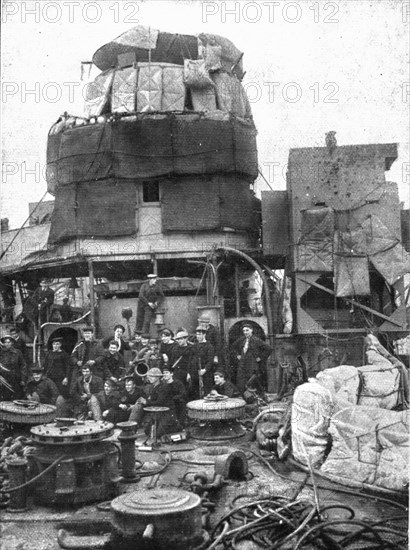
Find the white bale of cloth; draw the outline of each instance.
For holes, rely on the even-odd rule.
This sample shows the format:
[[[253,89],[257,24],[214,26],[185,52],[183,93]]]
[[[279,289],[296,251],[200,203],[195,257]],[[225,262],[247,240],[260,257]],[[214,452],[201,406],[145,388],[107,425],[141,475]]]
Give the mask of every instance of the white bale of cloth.
[[[162,111],[183,111],[185,106],[185,99],[186,91],[183,80],[183,67],[169,65],[169,66],[163,65],[162,84]]]
[[[139,63],[137,94],[137,112],[144,112],[161,111],[162,101],[162,66],[150,63]]]
[[[310,379],[309,382],[301,385],[296,388],[293,398],[291,426],[292,430],[292,449],[295,459],[304,464],[309,465],[309,461],[315,467],[323,460],[328,443],[328,429],[335,404],[332,392],[327,388],[322,385],[315,379]]]
[[[216,111],[217,107],[216,102],[215,88],[205,88],[203,89],[191,89],[191,96],[192,104],[194,111],[204,112],[205,111]]]
[[[111,96],[111,111],[117,113],[135,112],[136,108],[135,102],[136,98],[137,82],[137,67],[127,67],[116,70],[113,82]]]
[[[377,486],[393,490],[403,490],[408,483],[409,437],[409,411],[389,411],[375,407],[369,407],[359,406],[346,408],[334,414],[330,422],[329,431],[332,437],[332,449],[326,460],[319,470],[336,477],[350,485],[353,481]]]
[[[384,359],[384,362],[381,361],[377,364],[361,366],[357,368],[362,382],[358,400],[359,405],[374,407],[379,407],[383,409],[392,409],[397,406],[399,398],[400,386],[400,368],[391,364],[388,360]]]
[[[340,365],[340,366],[327,369],[318,373],[316,378],[320,383],[331,391],[334,397],[336,409],[340,409],[350,405],[357,405],[360,383],[360,378],[358,370],[356,367],[348,365]]]

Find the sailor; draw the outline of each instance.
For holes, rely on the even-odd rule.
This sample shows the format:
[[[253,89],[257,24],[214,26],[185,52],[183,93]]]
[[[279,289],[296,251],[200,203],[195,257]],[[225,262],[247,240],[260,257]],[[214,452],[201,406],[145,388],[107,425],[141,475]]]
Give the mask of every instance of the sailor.
[[[37,327],[39,321],[41,325],[49,321],[52,306],[54,303],[55,292],[49,287],[49,283],[47,279],[43,278],[40,282],[40,286],[35,290],[32,296],[30,301],[37,310],[38,311],[37,315],[36,324]]]
[[[81,368],[87,361],[92,361],[94,363],[96,358],[100,355],[100,351],[98,342],[94,338],[94,327],[87,325],[82,330],[82,334],[83,338],[74,348],[71,355],[71,360],[74,365]]]
[[[96,358],[101,355],[101,347],[98,342],[94,338],[94,326],[89,325],[82,328],[82,339],[74,348],[71,355],[70,361],[73,366],[72,376],[70,384],[70,394],[72,392],[79,376],[81,376],[81,367],[87,363],[90,368],[93,368]]]
[[[102,418],[106,421],[115,424],[120,421],[120,411],[119,407],[120,401],[120,396],[116,384],[112,380],[108,379],[104,381],[104,391],[96,395],[98,399],[102,413]]]
[[[211,323],[211,318],[207,315],[201,315],[198,320],[198,325],[203,326],[206,330],[206,341],[212,345],[215,351],[214,360],[215,365],[222,363],[221,350],[221,340],[219,332],[217,328]]]
[[[59,391],[56,384],[51,379],[46,376],[43,369],[40,366],[36,365],[32,368],[32,378],[27,385],[26,396],[28,400],[35,401],[39,403],[55,405],[57,399],[59,394]]]
[[[134,338],[132,342],[132,349],[133,355],[139,352],[143,346],[142,343],[142,330],[135,330],[134,334]]]
[[[157,436],[160,437],[166,433],[171,433],[176,431],[180,428],[176,419],[175,406],[171,385],[163,382],[162,381],[163,374],[159,368],[152,368],[147,373],[147,378],[152,387],[148,397],[145,399],[145,403],[143,403],[143,408],[148,407],[165,407],[169,409],[169,411],[163,412],[159,417],[157,423]],[[145,432],[148,433],[152,425],[153,419],[150,417],[148,418],[143,410],[144,415],[141,421],[145,426]]]
[[[32,360],[29,349],[25,342],[22,340],[21,335],[20,329],[17,327],[11,327],[9,333],[14,339],[14,348],[18,350],[22,353],[24,360],[27,366],[31,366]]]
[[[187,391],[190,390],[190,378],[189,374],[191,366],[194,362],[194,354],[193,345],[188,342],[188,333],[185,328],[180,327],[176,332],[175,337],[176,344],[170,351],[168,361],[165,361],[165,365],[172,369],[174,377],[174,379],[179,379],[184,385]]]
[[[114,326],[114,333],[113,337],[105,338],[103,339],[102,344],[105,349],[107,349],[111,341],[114,340],[118,343],[118,353],[124,358],[124,352],[130,350],[130,346],[128,342],[126,342],[123,338],[125,331],[125,327],[119,323]]]
[[[138,422],[141,420],[143,413],[143,408],[146,402],[147,394],[142,386],[137,386],[133,375],[127,375],[125,378],[125,388],[122,392],[120,398],[118,420],[116,421],[125,421]]]
[[[240,393],[237,387],[230,381],[226,380],[225,374],[222,370],[217,370],[214,374],[214,386],[209,394],[211,396],[215,396],[222,395],[226,396],[230,398],[239,397]]]
[[[207,329],[201,325],[196,328],[196,341],[193,345],[194,353],[194,359],[190,366],[189,373],[191,377],[192,387],[191,398],[196,399],[201,398],[211,390],[213,383],[213,362],[215,355],[214,348],[210,343],[206,341],[206,337]]]
[[[99,393],[103,392],[103,380],[92,374],[91,368],[88,364],[84,364],[81,368],[81,377],[76,380],[69,399],[64,398],[61,394],[58,396],[56,404],[57,410],[57,417],[75,416],[83,420],[91,416],[96,421],[101,420],[101,408],[97,397]]]
[[[45,376],[54,382],[58,389],[59,394],[68,397],[69,389],[69,385],[71,378],[71,374],[72,368],[70,364],[70,357],[62,348],[63,337],[56,337],[52,339],[52,350],[47,352],[44,362],[44,370]]]
[[[179,423],[183,426],[185,422],[186,405],[187,399],[187,395],[184,384],[179,380],[174,378],[172,370],[168,366],[164,366],[162,370],[163,376],[162,380],[164,384],[168,384],[171,389],[174,403],[175,407],[175,411],[176,417]]]
[[[118,350],[118,340],[111,340],[109,343],[108,350],[105,350],[102,356],[96,358],[95,364],[92,366],[93,373],[105,380],[109,378],[116,384],[125,374],[125,362]]]
[[[149,332],[151,322],[157,309],[163,301],[164,297],[163,291],[158,281],[158,277],[155,273],[148,274],[148,281],[144,282],[141,286],[138,299],[138,305],[136,325],[136,330],[141,330],[146,333]]]
[[[14,348],[14,338],[10,335],[6,335],[1,338],[0,355],[0,401],[6,401],[20,399],[24,396],[24,388],[27,381],[27,368],[22,353],[18,350]]]
[[[246,322],[242,326],[243,336],[236,340],[232,346],[232,353],[237,362],[235,377],[235,383],[241,393],[245,391],[248,381],[254,376],[258,377],[260,381],[260,385],[266,389],[266,361],[273,350],[267,343],[253,335],[254,326],[250,323]]]
[[[160,363],[162,367],[168,362],[171,351],[176,345],[176,344],[173,338],[174,334],[169,328],[165,328],[161,330],[161,342],[159,347]]]

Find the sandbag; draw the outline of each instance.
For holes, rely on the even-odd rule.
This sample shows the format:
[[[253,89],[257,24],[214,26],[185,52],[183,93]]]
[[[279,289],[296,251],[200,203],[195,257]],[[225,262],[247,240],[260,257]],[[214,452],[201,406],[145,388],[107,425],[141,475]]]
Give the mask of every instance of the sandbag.
[[[332,449],[320,471],[346,480],[346,484],[352,481],[370,484],[394,490],[403,490],[408,481],[408,411],[395,412],[377,408],[360,406],[346,408],[334,414],[330,422],[329,431],[332,437]]]
[[[334,406],[334,399],[331,391],[320,384],[314,378],[308,382],[297,387],[294,394],[292,408],[292,418],[291,422],[292,432],[292,448],[295,459],[304,464],[309,465],[308,456],[313,467],[315,467],[323,460],[328,443],[328,429]]]

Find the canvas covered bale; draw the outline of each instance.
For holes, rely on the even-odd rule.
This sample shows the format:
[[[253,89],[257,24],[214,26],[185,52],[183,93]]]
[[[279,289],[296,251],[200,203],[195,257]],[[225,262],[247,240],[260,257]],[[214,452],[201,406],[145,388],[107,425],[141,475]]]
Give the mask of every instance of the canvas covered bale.
[[[185,85],[189,88],[198,89],[210,88],[214,86],[212,79],[210,77],[209,72],[205,64],[205,60],[201,59],[196,60],[188,59],[184,59],[184,81]]]
[[[211,75],[212,79],[215,84],[218,110],[219,109],[223,111],[232,113],[239,117],[246,118],[251,116],[251,111],[249,101],[241,83],[234,75],[224,72],[216,72]]]
[[[95,78],[93,82],[88,83],[85,89],[85,99],[84,114],[85,118],[88,118],[100,115],[108,110],[112,84],[114,76],[114,70],[110,69],[102,73]]]
[[[128,67],[121,69],[117,69],[114,76],[111,95],[111,112],[116,113],[121,113],[134,112],[136,109],[137,74],[137,67]]]
[[[320,469],[321,472],[335,476],[346,483],[357,482],[374,485],[394,490],[402,490],[408,482],[408,462],[409,456],[408,427],[408,411],[395,412],[372,407],[354,406],[339,411],[332,417],[329,428],[329,432],[332,437],[332,449],[326,460]]]
[[[176,66],[163,66],[163,72],[162,83],[163,87],[162,94],[162,100],[161,111],[183,111],[185,106],[185,101],[186,91],[183,80],[183,71],[182,67]]]
[[[292,450],[294,458],[303,464],[308,465],[310,460],[313,467],[317,466],[324,458],[326,449],[328,445],[328,429],[334,406],[334,399],[331,391],[323,386],[316,379],[310,379],[308,383],[303,384],[297,387],[293,396],[291,425],[292,429]]]
[[[230,73],[232,72],[240,79],[242,79],[244,74],[242,58],[243,58],[243,53],[228,39],[219,35],[207,33],[202,33],[198,35],[198,56],[206,59],[207,55],[207,48],[209,43],[212,46],[221,46],[220,60],[222,67],[225,71]]]
[[[216,102],[216,94],[214,88],[206,88],[202,89],[191,89],[190,91],[192,104],[194,111],[202,112],[211,111],[216,111],[217,107]]]
[[[159,65],[149,63],[145,64],[139,64],[137,91],[137,112],[144,112],[161,111],[162,99],[162,67]]]
[[[360,379],[359,373],[356,367],[348,365],[341,365],[339,366],[323,370],[316,375],[316,379],[323,385],[333,393],[335,402],[339,408],[346,405],[356,405],[357,403],[359,391]]]
[[[383,409],[392,409],[398,405],[400,396],[400,378],[401,372],[399,366],[393,366],[389,361],[385,360],[373,365],[367,365],[357,368],[361,378],[361,387],[359,392],[358,403],[360,405],[374,407],[379,407]]]

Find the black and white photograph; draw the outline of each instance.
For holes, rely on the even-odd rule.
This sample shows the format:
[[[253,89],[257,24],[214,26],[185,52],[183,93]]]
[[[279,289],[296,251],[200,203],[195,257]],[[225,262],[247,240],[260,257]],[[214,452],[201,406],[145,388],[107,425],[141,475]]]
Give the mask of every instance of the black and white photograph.
[[[408,550],[410,304],[410,2],[406,0],[135,0],[1,0],[1,26],[0,347],[0,550]]]

